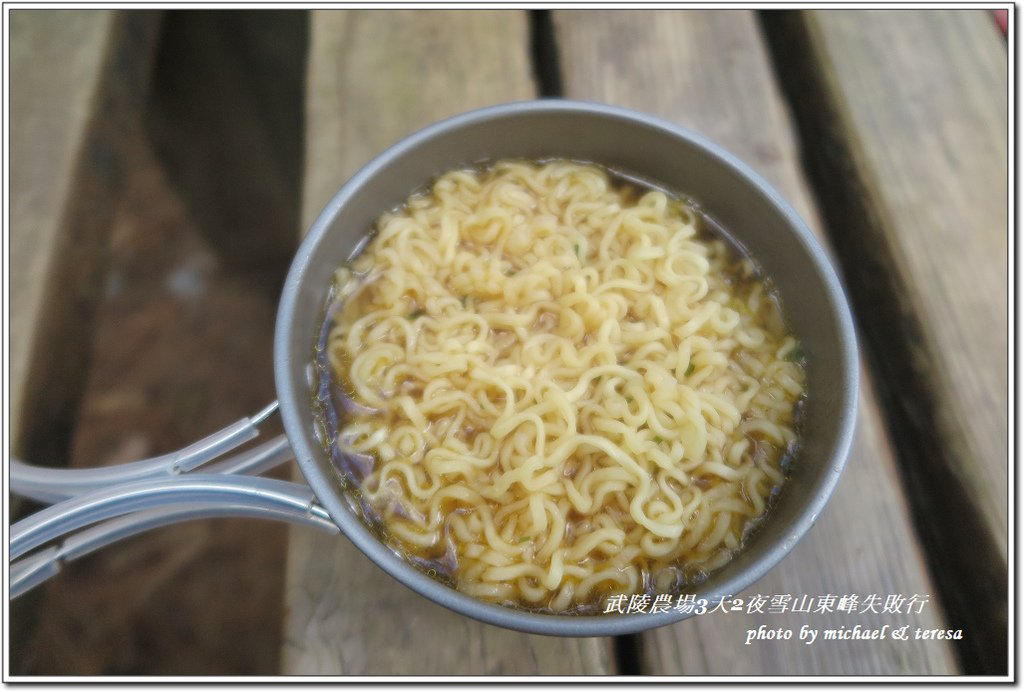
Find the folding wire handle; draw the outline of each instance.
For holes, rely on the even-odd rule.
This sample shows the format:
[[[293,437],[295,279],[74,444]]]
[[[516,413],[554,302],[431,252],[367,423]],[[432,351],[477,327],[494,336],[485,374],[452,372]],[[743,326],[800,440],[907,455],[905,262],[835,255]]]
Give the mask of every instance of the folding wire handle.
[[[259,425],[276,412],[279,404],[275,401],[253,416],[244,419],[174,453],[116,466],[87,469],[55,469],[36,467],[11,458],[10,492],[52,505],[12,525],[10,531],[10,598],[15,598],[58,573],[63,564],[125,538],[172,523],[203,518],[237,516],[275,519],[339,533],[338,527],[304,484],[255,476],[293,458],[287,439],[282,435],[249,450],[223,459],[219,458],[259,436]],[[14,562],[28,552],[64,536],[62,541]],[[193,473],[202,466],[202,473]]]

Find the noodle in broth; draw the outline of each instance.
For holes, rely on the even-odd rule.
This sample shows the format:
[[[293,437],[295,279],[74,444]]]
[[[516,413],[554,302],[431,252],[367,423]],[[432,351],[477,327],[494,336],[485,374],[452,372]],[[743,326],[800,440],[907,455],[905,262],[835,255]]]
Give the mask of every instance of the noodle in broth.
[[[785,330],[778,304],[749,259],[705,228],[698,210],[663,193],[619,181],[597,166],[566,161],[502,161],[484,169],[452,171],[378,221],[375,234],[359,257],[337,270],[323,347],[328,380],[342,393],[343,408],[322,420],[332,453],[343,458],[367,517],[401,553],[473,596],[487,601],[554,612],[593,612],[609,593],[676,592],[730,560],[784,478],[784,461],[796,442],[796,406],[806,388],[798,342]]]

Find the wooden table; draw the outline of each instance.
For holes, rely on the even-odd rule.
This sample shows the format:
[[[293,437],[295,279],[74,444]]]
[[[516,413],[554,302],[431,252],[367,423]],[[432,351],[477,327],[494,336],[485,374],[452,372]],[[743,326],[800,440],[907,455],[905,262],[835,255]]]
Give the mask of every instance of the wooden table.
[[[302,228],[356,169],[400,137],[443,117],[488,104],[550,96],[605,102],[653,113],[705,135],[746,160],[790,201],[832,253],[854,307],[863,355],[858,429],[849,463],[833,498],[813,529],[782,563],[741,595],[746,604],[765,598],[765,613],[713,613],[627,638],[564,639],[527,635],[478,623],[434,605],[384,574],[345,540],[294,529],[288,555],[283,673],[343,675],[544,675],[1005,674],[1007,670],[1008,457],[1007,308],[1007,49],[991,15],[984,11],[701,11],[497,10],[449,11],[315,10],[309,14]],[[28,411],[29,335],[52,334],[54,316],[39,292],[42,260],[12,267],[12,289],[28,291],[13,311],[21,336],[12,349],[14,412]],[[910,625],[911,640],[800,641],[803,626],[819,629]],[[745,643],[748,631],[762,625],[793,630],[793,640]],[[12,224],[12,253],[34,254],[26,223]],[[964,630],[960,641],[913,638],[915,628]],[[806,612],[792,606],[804,596],[833,606],[833,612]],[[63,238],[69,225],[47,215],[41,227]],[[889,596],[909,599],[896,614],[885,610]],[[53,199],[24,202],[52,214]],[[52,193],[58,206],[74,195],[62,189]],[[76,177],[65,161],[63,176]]]

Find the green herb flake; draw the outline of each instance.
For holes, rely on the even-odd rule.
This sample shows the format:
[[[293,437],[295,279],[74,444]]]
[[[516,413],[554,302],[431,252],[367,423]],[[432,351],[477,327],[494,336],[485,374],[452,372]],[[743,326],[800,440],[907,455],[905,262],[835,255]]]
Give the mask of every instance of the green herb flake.
[[[460,301],[462,305],[464,309],[467,305],[468,296],[462,296],[460,300]]]
[[[689,376],[693,373],[695,369],[695,365],[691,362],[688,366],[685,372],[685,376]]]
[[[519,270],[514,267],[509,266],[511,267],[506,268],[504,272],[506,276],[513,276],[518,273]]]
[[[800,362],[804,361],[806,357],[804,351],[799,343],[786,355],[786,360],[792,362]]]
[[[659,436],[655,436],[653,441],[657,444],[661,444],[665,441]]]
[[[633,403],[634,399],[632,396],[627,396],[626,398],[626,402],[629,403]]]
[[[405,317],[409,320],[412,321],[426,314],[424,309],[417,309]]]
[[[519,544],[525,543],[533,539],[532,538],[531,536],[524,536],[519,539]]]
[[[578,258],[582,260],[583,258],[583,249],[581,244],[577,243],[574,247],[575,247],[575,252]]]

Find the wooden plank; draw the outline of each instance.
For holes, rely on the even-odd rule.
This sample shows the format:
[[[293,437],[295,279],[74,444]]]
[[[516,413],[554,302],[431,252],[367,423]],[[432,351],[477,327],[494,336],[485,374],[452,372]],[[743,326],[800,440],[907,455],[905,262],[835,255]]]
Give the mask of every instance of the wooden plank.
[[[641,638],[642,672],[664,674],[900,674],[951,673],[957,670],[950,647],[938,641],[832,641],[806,645],[795,636],[803,624],[819,630],[846,626],[878,627],[885,624],[932,628],[943,626],[941,610],[912,532],[893,457],[870,382],[862,376],[860,421],[849,463],[832,500],[813,529],[780,565],[740,596],[771,595],[813,596],[930,595],[930,601],[920,614],[901,615],[845,613],[809,614],[789,612],[782,614],[713,613],[648,633]],[[605,101],[654,113],[701,133],[730,149],[758,170],[791,202],[820,237],[822,229],[797,161],[797,151],[783,101],[776,85],[755,16],[747,11],[586,12],[559,12],[554,16],[566,96]],[[763,625],[793,629],[794,640],[745,643],[747,630]]]
[[[932,569],[952,615],[975,632],[963,653],[968,672],[1006,672],[1007,666],[1008,349],[1007,294],[1007,50],[989,11],[931,11],[786,13],[768,23],[779,49],[783,73],[800,94],[795,110],[807,142],[808,162],[828,207],[837,250],[849,277],[853,301],[861,310],[866,349],[870,354]]]
[[[833,85],[847,110],[841,126],[849,129],[849,140],[858,144],[857,163],[873,184],[867,192],[883,221],[880,231],[891,255],[891,269],[902,277],[912,313],[920,315],[925,341],[921,367],[940,401],[940,432],[960,462],[962,478],[1005,557],[1007,538],[1007,213],[1007,54],[987,12],[929,12],[824,12],[808,17],[817,47],[833,68]]]
[[[125,131],[137,127],[143,94],[147,84],[161,12],[39,10],[16,9],[8,13],[9,120],[9,266],[8,381],[10,438],[8,452],[42,465],[65,466],[69,460],[73,425],[85,384],[96,309],[102,297],[106,247],[123,179]],[[38,622],[38,592],[11,603],[11,659],[26,660],[26,644]],[[11,497],[7,514],[12,520],[25,510],[21,498]]]
[[[10,121],[10,404],[13,453],[31,457],[35,463],[60,464],[66,457],[71,425],[84,380],[94,309],[102,293],[106,244],[123,173],[122,137],[127,128],[137,126],[142,96],[149,77],[150,59],[160,18],[159,12],[47,10],[12,10],[9,15]]]
[[[353,171],[400,137],[431,122],[462,111],[502,101],[527,98],[534,94],[528,61],[527,20],[524,12],[483,12],[327,11],[313,13],[308,84],[304,219],[309,223]],[[321,674],[563,674],[606,673],[612,670],[610,644],[606,639],[562,639],[528,635],[483,624],[434,605],[385,575],[346,540],[293,530],[290,545],[286,597],[288,611],[283,666],[286,673]]]

